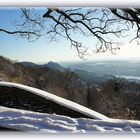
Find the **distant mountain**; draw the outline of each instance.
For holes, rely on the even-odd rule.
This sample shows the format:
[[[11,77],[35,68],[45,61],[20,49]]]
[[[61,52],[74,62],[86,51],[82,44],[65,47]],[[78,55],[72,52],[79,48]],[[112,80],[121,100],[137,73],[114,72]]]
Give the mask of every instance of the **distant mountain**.
[[[36,64],[32,62],[23,61],[25,62],[19,62],[16,64],[21,64],[27,67],[47,67],[53,70],[60,70],[58,71],[63,72],[67,70],[62,66],[59,64],[55,62],[53,62],[51,61],[45,64],[39,65],[40,64]]]
[[[58,70],[62,72],[66,71],[66,69],[59,64],[51,61],[49,62],[47,64],[41,65],[44,66],[50,67],[49,68],[54,70]]]
[[[22,62],[17,62],[17,64],[21,64],[27,67],[34,67],[38,66],[38,65],[32,62],[29,62],[26,61]]]

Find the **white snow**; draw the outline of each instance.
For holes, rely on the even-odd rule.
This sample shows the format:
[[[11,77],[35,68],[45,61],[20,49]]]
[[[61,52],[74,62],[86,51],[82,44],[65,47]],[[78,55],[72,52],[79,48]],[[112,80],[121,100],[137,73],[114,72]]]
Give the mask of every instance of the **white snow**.
[[[39,113],[35,112],[22,110],[18,109],[13,109],[5,107],[0,106],[0,126],[17,129],[18,130],[34,132],[34,131],[38,132],[59,133],[105,133],[139,133],[140,131],[140,121],[124,120],[113,119],[107,120],[99,120],[83,118],[78,118],[76,119],[60,115],[43,113]]]
[[[71,101],[57,96],[48,92],[35,88],[19,84],[15,83],[7,82],[0,82],[0,85],[4,86],[13,87],[14,87],[25,90],[26,91],[27,91],[40,96],[44,98],[55,102],[61,105],[76,111],[91,117],[96,119],[103,120],[107,120],[111,119],[97,112],[87,108],[83,106]]]
[[[32,131],[42,132],[57,133],[61,132],[74,133],[95,133],[93,132],[100,133],[140,133],[140,121],[129,120],[113,119],[107,117],[99,113],[89,109],[71,101],[62,98],[54,95],[50,93],[34,88],[26,86],[19,84],[7,82],[0,82],[0,85],[19,88],[40,96],[58,103],[69,108],[77,111],[87,115],[91,117],[93,117],[93,119],[81,118],[72,118],[65,116],[53,114],[41,113],[36,112],[10,108],[0,106],[0,126],[17,129],[20,130],[33,132]]]
[[[136,76],[132,76],[120,75],[115,75],[115,77],[119,78],[123,78],[129,80],[140,80],[140,77]]]

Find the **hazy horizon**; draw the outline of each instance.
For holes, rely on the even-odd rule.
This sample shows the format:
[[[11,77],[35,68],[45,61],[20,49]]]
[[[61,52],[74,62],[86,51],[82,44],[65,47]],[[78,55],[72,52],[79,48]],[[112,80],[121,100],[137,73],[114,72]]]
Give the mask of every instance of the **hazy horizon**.
[[[41,62],[37,61],[27,61],[29,60],[17,61],[18,62],[30,62],[38,64],[45,64],[51,61],[54,62],[62,64],[65,63],[82,63],[95,62],[99,62],[97,61],[102,62],[117,61],[125,61],[136,62],[140,62],[140,58],[128,59],[130,58],[126,58],[122,59],[100,59],[86,60],[76,60],[72,61],[74,60],[70,60],[64,61],[66,60],[60,61],[51,60],[45,61],[39,61]]]

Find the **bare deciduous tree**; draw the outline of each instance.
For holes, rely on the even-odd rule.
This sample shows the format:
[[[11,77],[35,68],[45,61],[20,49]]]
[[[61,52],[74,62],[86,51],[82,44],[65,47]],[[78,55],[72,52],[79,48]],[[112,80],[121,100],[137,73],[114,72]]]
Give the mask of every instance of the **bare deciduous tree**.
[[[17,30],[11,31],[4,29],[0,29],[0,32],[4,32],[10,34],[16,34],[23,38],[27,38],[30,42],[31,41],[35,40],[44,35],[52,41],[59,40],[61,37],[66,39],[71,43],[71,47],[75,47],[77,51],[80,58],[84,58],[84,56],[88,55],[88,48],[84,47],[84,42],[82,41],[82,37],[88,38],[92,38],[95,47],[96,53],[101,52],[105,52],[108,50],[112,52],[117,49],[119,49],[119,41],[116,39],[126,36],[131,29],[136,30],[136,34],[132,37],[130,41],[140,38],[140,10],[136,8],[129,8],[123,9],[119,8],[113,9],[100,7],[82,8],[75,8],[77,7],[72,8],[66,7],[68,8],[60,8],[54,7],[52,8],[47,8],[40,12],[34,8],[20,8],[21,15],[21,19],[15,22]],[[75,34],[79,35],[79,38],[76,37]]]

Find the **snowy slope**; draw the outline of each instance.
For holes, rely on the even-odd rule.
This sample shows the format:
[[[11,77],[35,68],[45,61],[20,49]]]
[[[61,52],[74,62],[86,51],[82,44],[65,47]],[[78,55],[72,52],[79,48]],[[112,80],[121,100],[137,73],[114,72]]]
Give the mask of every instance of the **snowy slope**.
[[[62,98],[47,92],[34,88],[26,86],[20,84],[5,82],[0,82],[0,85],[3,86],[14,87],[28,91],[32,93],[40,96],[53,101],[63,106],[67,106],[69,108],[77,111],[87,115],[93,118],[93,119],[82,118],[78,118],[76,119],[65,116],[53,114],[41,113],[31,111],[27,111],[19,109],[14,109],[0,106],[0,126],[8,128],[13,128],[18,130],[29,131],[50,132],[54,133],[65,132],[75,133],[98,132],[104,133],[119,132],[121,133],[128,132],[134,133],[139,132],[140,134],[140,121],[127,120],[113,119],[107,117],[99,113],[89,109],[71,101]]]
[[[83,106],[78,104],[71,101],[57,96],[45,91],[35,88],[19,84],[15,83],[7,82],[0,82],[0,85],[3,86],[14,87],[25,90],[26,91],[27,91],[40,96],[47,99],[55,102],[63,106],[67,106],[66,107],[81,113],[96,119],[101,120],[109,120],[111,119],[97,112],[87,108]]]
[[[12,128],[20,130],[33,132],[34,131],[41,132],[58,133],[62,132],[73,133],[93,133],[97,132],[102,133],[140,133],[140,121],[130,121],[126,120],[110,119],[110,121],[108,120],[100,120],[90,119],[80,118],[76,119],[60,115],[43,113],[39,113],[35,112],[22,110],[16,109],[12,109],[5,107],[0,106],[0,126],[6,127],[8,128]]]

